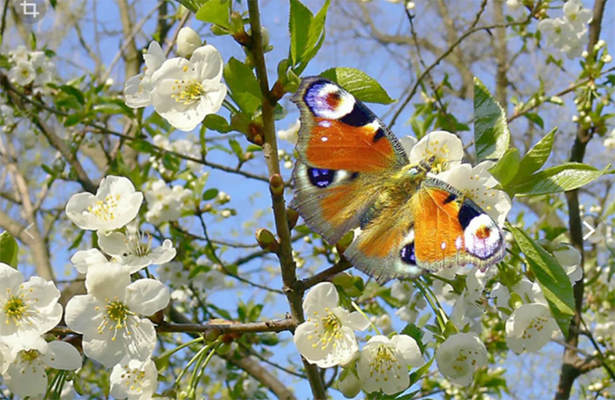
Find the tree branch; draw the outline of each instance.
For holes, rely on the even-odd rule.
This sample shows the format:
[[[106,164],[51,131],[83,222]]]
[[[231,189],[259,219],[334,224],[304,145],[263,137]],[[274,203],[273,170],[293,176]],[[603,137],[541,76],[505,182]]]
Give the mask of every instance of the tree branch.
[[[266,161],[270,179],[270,188],[276,229],[280,242],[280,247],[277,253],[280,263],[284,288],[290,307],[292,316],[298,324],[304,322],[304,318],[302,306],[302,293],[296,292],[294,288],[296,280],[296,265],[292,255],[291,237],[286,212],[284,196],[284,183],[280,175],[277,144],[275,129],[274,109],[277,102],[270,93],[263,48],[258,0],[249,0],[248,4],[250,24],[252,35],[249,49],[253,57],[263,98],[262,103],[262,116],[264,128],[264,138],[263,153]],[[316,365],[311,364],[301,357],[315,399],[326,400],[326,393],[323,382]]]
[[[555,395],[555,399],[569,399],[575,379],[585,371],[581,369],[581,360],[576,351],[569,347],[578,347],[583,307],[584,288],[584,279],[580,278],[574,286],[573,291],[575,303],[575,312],[565,341],[570,346],[564,349],[563,361],[558,384]],[[578,189],[566,193],[569,221],[569,228],[571,244],[582,254],[581,271],[584,271],[585,259],[583,244],[582,222],[580,214]],[[584,128],[582,124],[578,124],[577,133],[571,151],[570,162],[583,162],[586,148],[593,135],[591,128]],[[594,4],[593,19],[590,25],[589,40],[587,50],[589,54],[593,55],[593,47],[599,39],[606,0],[596,0]]]

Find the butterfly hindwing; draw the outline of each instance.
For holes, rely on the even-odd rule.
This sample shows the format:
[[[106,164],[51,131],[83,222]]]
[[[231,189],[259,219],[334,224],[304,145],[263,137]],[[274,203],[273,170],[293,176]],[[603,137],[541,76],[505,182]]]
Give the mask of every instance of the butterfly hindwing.
[[[386,214],[364,227],[345,254],[354,266],[373,277],[382,284],[394,278],[414,278],[427,271],[437,271],[441,269],[472,264],[483,269],[500,261],[505,256],[505,246],[502,232],[493,219],[486,214],[478,205],[451,186],[435,178],[426,178],[405,204],[401,206],[399,212]],[[383,221],[395,221],[384,228]]]
[[[343,170],[329,170],[309,167],[298,161],[293,172],[293,178],[295,185],[295,194],[290,207],[299,211],[309,228],[319,234],[329,242],[333,244],[349,231],[359,225],[359,220],[363,211],[367,209],[373,201],[370,191],[366,190],[366,182],[359,174]]]

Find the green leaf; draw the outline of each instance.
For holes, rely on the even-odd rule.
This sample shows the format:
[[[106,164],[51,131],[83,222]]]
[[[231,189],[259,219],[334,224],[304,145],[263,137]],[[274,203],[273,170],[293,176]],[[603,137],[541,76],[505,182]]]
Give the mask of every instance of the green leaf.
[[[549,168],[532,175],[522,182],[509,188],[517,194],[526,196],[535,195],[540,195],[563,192],[576,189],[593,181],[609,171],[610,165],[603,170],[599,170],[589,165],[578,163],[566,163],[561,165]]]
[[[83,105],[85,104],[85,98],[82,92],[78,89],[72,86],[68,85],[63,85],[59,87],[59,89],[69,95],[75,97],[80,104]]]
[[[544,122],[543,120],[538,114],[534,113],[526,113],[525,112],[524,117],[531,121],[537,125],[542,129],[544,129]]]
[[[241,146],[237,140],[233,139],[229,139],[229,144],[231,148],[240,161],[244,159],[243,150]]]
[[[559,263],[555,258],[532,239],[523,231],[523,230],[511,226],[510,230],[524,255],[531,271],[534,275],[547,301],[552,314],[565,337],[567,336],[571,318],[574,314],[574,308],[575,306],[572,286],[566,273]]]
[[[229,30],[231,29],[230,14],[230,0],[210,0],[203,4],[196,14],[196,18],[199,20],[221,26]]]
[[[519,171],[512,183],[517,183],[525,179],[532,174],[540,169],[545,163],[549,157],[553,146],[555,136],[556,128],[550,132],[531,148],[521,161],[519,167]]]
[[[226,119],[218,115],[214,114],[210,114],[205,117],[204,123],[206,128],[222,133],[229,133],[232,129],[230,125],[226,120]]]
[[[18,246],[17,242],[9,232],[5,231],[0,235],[0,262],[4,263],[16,269],[18,264],[17,265],[18,257]]]
[[[503,156],[509,146],[510,138],[510,132],[507,124],[505,112],[492,96],[484,85],[476,76],[474,79],[474,111],[475,117],[474,128],[474,134],[477,162],[492,158],[497,159]]]
[[[300,75],[307,66],[309,62],[315,57],[324,42],[326,34],[325,33],[325,22],[330,2],[331,1],[327,0],[324,5],[314,18],[310,25],[306,46],[300,60],[301,65],[295,69],[295,74]]]
[[[360,101],[373,103],[388,104],[395,102],[377,81],[358,69],[342,67],[328,69],[319,75],[330,80],[341,86],[356,97]]]
[[[241,109],[241,110],[250,115],[254,114],[261,104],[262,95],[258,81],[251,68],[244,63],[232,57],[224,68],[224,77],[234,100]]]
[[[298,0],[290,0],[290,5],[289,28],[291,40],[290,47],[292,66],[298,65],[302,61],[308,41],[311,25],[314,18],[312,12]]]
[[[206,190],[203,194],[201,198],[205,201],[209,201],[214,199],[218,195],[219,191],[218,189],[214,188]]]
[[[496,165],[490,169],[491,174],[499,181],[502,186],[506,186],[516,175],[519,169],[520,161],[520,156],[519,151],[515,148],[509,148],[506,152]]]

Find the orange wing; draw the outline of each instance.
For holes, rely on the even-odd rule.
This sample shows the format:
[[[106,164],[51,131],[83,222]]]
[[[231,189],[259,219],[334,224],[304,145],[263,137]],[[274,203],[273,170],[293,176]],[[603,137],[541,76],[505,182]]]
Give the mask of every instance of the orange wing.
[[[301,114],[301,127],[296,148],[299,159],[293,172],[295,195],[290,206],[298,211],[311,229],[321,235],[330,243],[334,243],[350,230],[359,226],[361,217],[373,203],[378,193],[378,183],[409,162],[399,141],[369,109],[337,84],[319,77],[305,78],[292,100],[299,106]]]
[[[411,195],[408,201],[393,211],[389,207],[376,211],[378,217],[369,222],[344,254],[357,268],[372,276],[381,284],[395,278],[414,278],[426,271],[436,271],[441,269],[472,264],[477,266],[483,270],[501,260],[505,254],[505,244],[503,234],[495,222],[475,203],[453,187],[438,179],[428,178],[421,182],[417,191]]]
[[[292,100],[299,106],[301,114],[301,125],[297,147],[299,158],[306,165],[316,168],[360,172],[378,173],[388,172],[407,164],[408,159],[400,142],[366,106],[349,93],[331,81],[319,77],[305,78]]]

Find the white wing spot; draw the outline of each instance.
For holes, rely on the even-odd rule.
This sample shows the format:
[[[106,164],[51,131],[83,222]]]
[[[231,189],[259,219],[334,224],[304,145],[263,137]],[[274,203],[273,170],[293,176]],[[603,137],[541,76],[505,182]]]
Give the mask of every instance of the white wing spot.
[[[321,136],[321,140],[322,142],[326,142],[328,141],[328,137],[324,136],[322,138]]]
[[[327,128],[331,127],[331,121],[323,120],[325,121],[320,121],[318,124],[319,126]]]
[[[463,241],[461,236],[458,236],[455,241],[455,245],[458,251],[459,250],[463,247]]]
[[[441,249],[444,250],[445,250],[446,246],[446,242],[442,242],[441,245]]]

